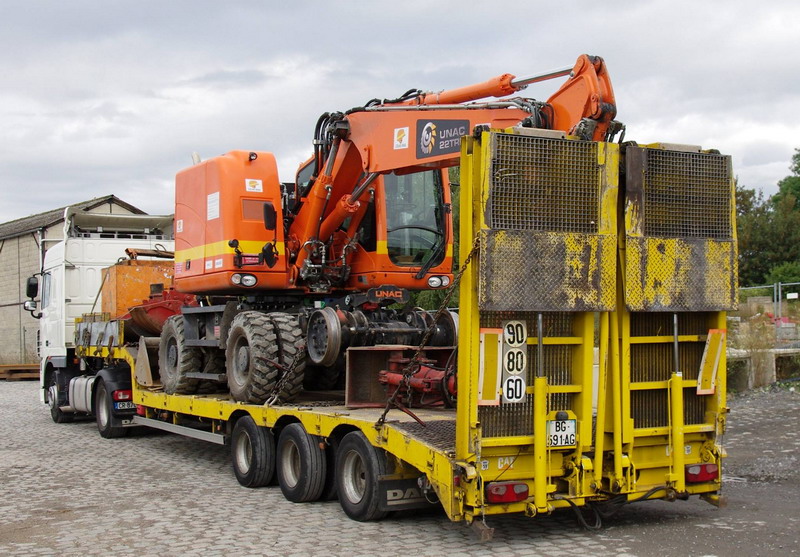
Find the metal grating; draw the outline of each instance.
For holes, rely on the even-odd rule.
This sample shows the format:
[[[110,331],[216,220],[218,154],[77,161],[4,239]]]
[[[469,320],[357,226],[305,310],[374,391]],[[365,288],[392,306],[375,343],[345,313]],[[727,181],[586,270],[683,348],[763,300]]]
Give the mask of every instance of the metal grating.
[[[731,239],[733,235],[731,216],[731,157],[713,154],[671,151],[658,149],[647,149],[644,173],[644,206],[643,231],[645,236],[687,238]]]
[[[507,405],[479,407],[478,414],[482,427],[482,437],[501,437],[533,434],[533,396],[528,394],[524,403]],[[572,385],[574,345],[546,345],[543,350],[544,358],[544,371],[550,385]],[[537,314],[533,312],[481,312],[480,323],[481,328],[500,328],[503,320],[525,320],[529,337],[537,338]],[[567,337],[573,335],[574,320],[575,314],[564,312],[543,313],[543,337]],[[575,410],[575,393],[549,393],[548,398],[548,411],[559,410]],[[536,344],[528,345],[528,355],[527,384],[532,385],[536,372],[538,348]]]
[[[687,425],[695,425],[705,423],[705,413],[707,396],[697,395],[694,388],[688,388],[684,390],[684,423]]]
[[[486,438],[493,437],[520,436],[533,435],[533,394],[525,396],[525,401],[517,404],[494,406],[478,406],[478,416],[482,429],[482,437]]]
[[[669,425],[669,390],[665,389],[658,389],[654,390],[631,391],[631,418],[633,419],[635,428],[646,428],[665,427]]]
[[[498,229],[590,233],[597,233],[599,217],[599,181],[600,171],[596,143],[534,137],[514,134],[493,134],[487,225],[491,228]]]
[[[631,344],[630,349],[630,376],[632,382],[665,381],[669,380],[674,371],[674,360],[673,345],[669,343],[654,343],[652,344]],[[698,342],[691,343],[679,343],[679,360],[680,370],[685,380],[693,380],[697,379],[705,344]]]
[[[640,312],[631,312],[630,317],[630,335],[635,337],[642,336],[673,336],[673,313],[654,312],[650,313]],[[713,314],[706,312],[678,312],[678,329],[679,335],[706,335],[709,329],[708,324]]]

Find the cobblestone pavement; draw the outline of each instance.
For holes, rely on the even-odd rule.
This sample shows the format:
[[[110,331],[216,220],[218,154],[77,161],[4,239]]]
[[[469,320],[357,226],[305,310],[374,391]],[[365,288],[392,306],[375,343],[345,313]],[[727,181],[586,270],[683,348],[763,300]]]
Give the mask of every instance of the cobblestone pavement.
[[[312,555],[540,555],[754,555],[789,554],[796,551],[800,519],[797,464],[800,424],[800,396],[793,393],[766,394],[730,404],[735,409],[728,451],[752,453],[746,462],[731,456],[730,508],[719,510],[695,498],[687,502],[644,502],[626,507],[598,533],[579,530],[569,510],[542,518],[507,517],[488,521],[495,530],[494,541],[482,544],[470,529],[436,512],[400,514],[378,523],[358,523],[346,518],[337,501],[296,505],[285,500],[277,486],[251,490],[239,486],[232,473],[227,448],[160,432],[150,432],[108,441],[99,436],[93,421],[53,424],[45,407],[38,403],[36,382],[0,382],[0,555]],[[766,426],[766,440],[754,437]]]

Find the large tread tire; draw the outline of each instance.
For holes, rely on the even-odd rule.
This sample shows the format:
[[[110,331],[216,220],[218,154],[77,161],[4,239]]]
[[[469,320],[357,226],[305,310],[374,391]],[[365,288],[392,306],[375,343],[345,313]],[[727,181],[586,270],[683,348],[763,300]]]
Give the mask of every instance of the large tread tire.
[[[355,431],[344,436],[337,451],[336,460],[336,479],[340,504],[344,511],[351,519],[362,522],[379,520],[387,516],[388,512],[380,509],[380,502],[381,492],[378,479],[386,474],[386,459],[385,452],[372,446],[361,432]]]
[[[102,437],[106,439],[123,437],[127,435],[129,429],[119,426],[113,426],[113,402],[104,381],[100,380],[95,391],[95,404],[94,408],[97,426],[99,432]]]
[[[279,353],[274,325],[268,315],[257,311],[245,311],[235,316],[228,335],[226,354],[226,364],[228,387],[231,395],[236,401],[263,404],[277,383],[278,371],[273,362],[278,361]]]
[[[279,484],[282,492],[287,500],[298,503],[318,500],[322,495],[325,485],[327,465],[325,451],[320,448],[319,439],[308,434],[300,423],[292,423],[282,429],[278,442],[277,455],[277,472]]]
[[[244,487],[255,488],[267,485],[271,482],[275,469],[275,459],[276,449],[274,437],[270,429],[258,426],[251,416],[244,416],[237,421],[233,429],[231,440],[231,454],[234,473],[239,483]]]
[[[306,356],[304,334],[297,317],[286,313],[275,312],[268,314],[275,328],[275,332],[277,336],[280,362],[284,367],[291,369],[291,376],[287,378],[281,377],[282,386],[278,396],[281,401],[290,402],[302,391],[306,364]]]
[[[185,346],[184,319],[182,315],[173,315],[164,322],[160,338],[158,355],[160,379],[164,390],[167,394],[191,394],[196,392],[199,384],[199,380],[186,377],[187,373],[200,370],[202,363],[202,351],[198,348]]]

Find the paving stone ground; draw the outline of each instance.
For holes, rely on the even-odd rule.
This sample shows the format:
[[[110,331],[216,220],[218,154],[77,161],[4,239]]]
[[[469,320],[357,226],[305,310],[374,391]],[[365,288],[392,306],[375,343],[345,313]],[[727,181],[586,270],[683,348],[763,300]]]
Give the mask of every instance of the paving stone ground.
[[[721,511],[695,498],[687,502],[647,502],[629,506],[597,533],[579,529],[570,511],[533,519],[515,516],[488,520],[495,531],[493,542],[481,543],[471,528],[450,521],[440,512],[400,514],[378,523],[358,523],[346,518],[337,501],[296,505],[285,500],[277,486],[251,490],[239,486],[231,470],[227,448],[160,432],[145,432],[127,438],[108,440],[99,437],[94,421],[55,425],[38,398],[36,382],[0,382],[0,555],[330,555],[484,555],[667,555],[729,555],[725,551],[744,547],[762,528],[754,516],[771,525],[761,509],[749,509],[754,502],[787,500],[781,528],[764,531],[765,542],[742,554],[775,554],[761,549],[785,547],[785,555],[796,549],[799,523],[797,461],[800,425],[800,395],[782,394],[780,415],[768,397],[747,402],[760,408],[742,413],[740,434],[732,428],[728,450],[745,450],[754,431],[772,418],[783,428],[794,433],[781,448],[770,444],[771,451],[785,450],[777,474],[769,465],[776,455],[755,454],[765,462],[732,466],[736,479],[730,483],[731,498],[741,504]],[[741,531],[744,545],[737,545],[732,537]]]

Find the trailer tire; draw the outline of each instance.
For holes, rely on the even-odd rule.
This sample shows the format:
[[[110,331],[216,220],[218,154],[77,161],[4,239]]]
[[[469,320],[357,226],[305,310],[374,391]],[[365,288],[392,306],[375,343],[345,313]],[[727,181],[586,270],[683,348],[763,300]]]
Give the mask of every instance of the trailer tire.
[[[291,369],[291,376],[286,378],[281,377],[282,385],[278,396],[281,401],[287,402],[291,401],[302,391],[306,364],[306,353],[304,343],[304,334],[297,317],[285,313],[273,312],[268,315],[273,323],[277,337],[280,361],[283,366]]]
[[[127,435],[128,430],[122,426],[113,426],[113,402],[104,381],[100,380],[96,388],[95,395],[95,404],[94,408],[98,431],[103,438],[118,438]]]
[[[275,466],[275,454],[276,450],[274,437],[270,429],[258,426],[251,416],[245,416],[236,421],[231,438],[231,454],[234,473],[241,486],[252,488],[262,487],[269,484],[274,474]]]
[[[359,430],[345,435],[339,446],[336,457],[336,479],[340,504],[345,514],[352,519],[363,522],[379,520],[387,516],[388,512],[380,509],[380,499],[379,478],[386,474],[386,460],[384,451],[373,447]]]
[[[226,353],[226,365],[228,385],[231,396],[237,401],[263,404],[275,386],[278,378],[278,369],[271,363],[278,360],[279,354],[274,326],[268,315],[257,311],[245,311],[235,316],[228,334]]]
[[[199,371],[202,360],[202,351],[198,348],[185,346],[184,319],[182,315],[175,315],[168,318],[164,323],[160,337],[158,355],[160,380],[166,394],[191,394],[196,392],[199,383],[197,379],[187,378],[186,374],[192,371]]]
[[[278,442],[277,459],[277,472],[279,484],[282,492],[286,499],[295,503],[319,500],[325,486],[326,472],[326,456],[320,446],[317,438],[308,434],[300,423],[292,423],[282,429]]]

